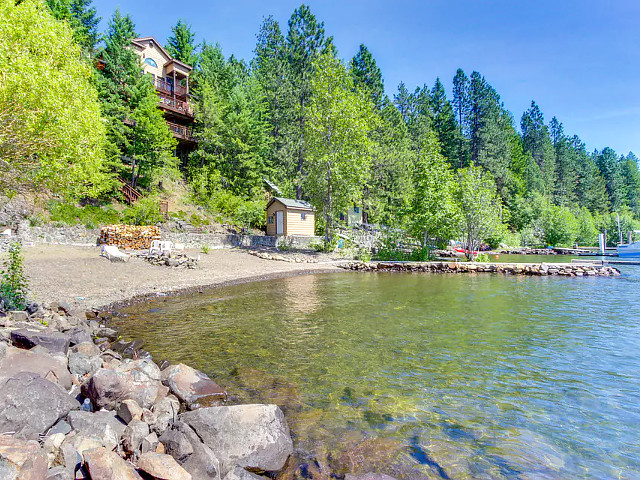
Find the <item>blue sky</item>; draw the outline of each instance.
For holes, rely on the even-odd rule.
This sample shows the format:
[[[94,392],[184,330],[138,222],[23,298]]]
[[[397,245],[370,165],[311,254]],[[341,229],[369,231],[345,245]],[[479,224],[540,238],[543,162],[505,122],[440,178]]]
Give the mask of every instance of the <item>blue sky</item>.
[[[459,0],[389,1],[375,0],[337,1],[306,1],[334,40],[341,57],[348,60],[356,53],[360,43],[368,45],[383,73],[387,92],[392,96],[401,80],[411,89],[423,84],[432,85],[439,75],[450,95],[452,78],[459,66],[469,74],[475,69],[483,74],[499,93],[518,123],[523,112],[533,99],[539,104],[547,122],[555,115],[564,123],[566,133],[579,135],[590,150],[610,146],[619,153],[640,152],[640,0]],[[227,56],[232,54],[248,60],[252,57],[257,32],[264,16],[273,15],[286,33],[287,19],[301,2],[245,0],[137,1],[93,0],[103,20],[102,28],[116,7],[131,15],[141,36],[153,35],[164,44],[179,16],[191,24],[200,41],[219,42]]]

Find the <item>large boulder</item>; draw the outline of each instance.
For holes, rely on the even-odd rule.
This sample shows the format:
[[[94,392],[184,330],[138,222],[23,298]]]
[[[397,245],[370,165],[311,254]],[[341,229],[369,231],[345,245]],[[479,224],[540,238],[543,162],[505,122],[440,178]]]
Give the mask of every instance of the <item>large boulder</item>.
[[[85,465],[90,475],[91,480],[141,480],[140,475],[116,453],[103,447],[91,449],[84,452],[84,459]]]
[[[221,470],[224,475],[236,465],[247,468],[273,472],[281,470],[294,450],[288,426],[281,409],[275,405],[262,405],[254,404],[203,408],[181,414],[179,418],[193,429],[206,445],[214,451],[221,464]]]
[[[80,407],[79,403],[71,397],[59,386],[33,373],[23,371],[8,379],[0,387],[0,432],[15,432],[19,438],[30,439],[37,439],[39,435],[43,434],[61,418],[65,416],[72,410]]]
[[[112,449],[118,445],[126,427],[127,426],[116,417],[115,412],[105,411],[90,412],[82,411],[75,411],[70,412],[67,419],[73,429],[80,435],[98,440],[102,446]]]
[[[67,368],[67,363],[64,357],[40,351],[30,351],[8,346],[4,356],[0,361],[0,384],[4,383],[7,379],[21,372],[30,372],[57,383],[66,389],[71,388],[72,382],[71,376]]]
[[[21,440],[7,435],[0,435],[0,478],[4,480],[41,480],[47,477],[47,457],[38,442],[32,440],[28,441]]]
[[[82,377],[85,375],[93,373],[102,367],[103,362],[101,358],[96,356],[95,357],[91,357],[79,352],[70,352],[68,358],[68,366],[71,373]]]
[[[180,421],[176,421],[169,425],[168,429],[164,432],[160,438],[160,442],[164,445],[165,452],[170,455],[195,479],[209,479],[220,480],[220,464],[218,459],[211,449],[203,443],[191,427]]]
[[[94,373],[87,384],[83,385],[83,394],[91,399],[98,408],[114,409],[121,402],[127,399],[134,399],[142,408],[150,408],[161,396],[160,369],[149,359],[141,359],[139,360],[126,360],[113,369],[101,368]]]
[[[178,464],[172,456],[159,453],[149,452],[141,455],[137,463],[137,468],[153,478],[160,480],[191,480],[192,476]]]
[[[183,402],[192,408],[203,406],[211,406],[215,405],[220,401],[226,399],[226,394],[225,390],[210,379],[207,375],[184,364],[177,364],[168,367],[162,371],[162,383],[166,386]]]
[[[22,328],[11,332],[11,340],[14,345],[20,348],[28,349],[38,345],[43,347],[52,352],[59,352],[66,354],[69,348],[70,340],[70,336],[53,330],[39,330]]]

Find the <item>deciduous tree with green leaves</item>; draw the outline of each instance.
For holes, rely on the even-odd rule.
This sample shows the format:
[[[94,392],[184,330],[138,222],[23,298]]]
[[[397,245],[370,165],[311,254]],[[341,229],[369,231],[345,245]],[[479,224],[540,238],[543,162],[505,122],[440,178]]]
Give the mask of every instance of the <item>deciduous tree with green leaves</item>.
[[[110,186],[109,177],[105,174],[104,157],[105,134],[96,90],[91,81],[92,73],[91,66],[81,58],[81,48],[74,42],[72,29],[64,22],[55,20],[45,5],[37,0],[25,0],[16,5],[12,0],[1,0],[0,5],[0,105],[0,189],[7,193],[14,193],[26,190],[39,191],[46,190],[72,197],[97,196]]]
[[[329,242],[334,219],[337,215],[360,197],[362,186],[366,180],[370,162],[372,146],[369,133],[376,125],[377,117],[373,111],[373,104],[365,97],[353,89],[353,81],[344,65],[330,54],[323,54],[314,62],[315,74],[311,83],[311,100],[306,108],[304,138],[306,157],[304,168],[306,173],[304,186],[314,206],[321,212],[325,227],[325,240]]]

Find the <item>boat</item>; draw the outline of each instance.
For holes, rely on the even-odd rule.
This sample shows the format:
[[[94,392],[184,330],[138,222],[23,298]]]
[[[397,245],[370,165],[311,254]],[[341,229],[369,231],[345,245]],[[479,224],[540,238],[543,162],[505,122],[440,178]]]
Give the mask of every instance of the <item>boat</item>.
[[[617,252],[619,257],[626,256],[636,256],[640,257],[640,241],[635,241],[635,242],[623,244],[619,244],[617,247]]]

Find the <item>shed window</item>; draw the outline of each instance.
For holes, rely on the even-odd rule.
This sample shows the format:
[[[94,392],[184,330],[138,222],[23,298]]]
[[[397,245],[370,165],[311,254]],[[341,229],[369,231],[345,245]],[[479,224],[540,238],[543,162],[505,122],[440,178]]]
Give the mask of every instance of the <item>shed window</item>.
[[[301,213],[301,220],[306,220],[306,213]]]
[[[151,58],[145,58],[144,63],[145,63],[155,68],[157,68],[157,63]]]
[[[269,224],[273,224],[274,218],[273,220],[273,216],[268,216],[268,222]]]

